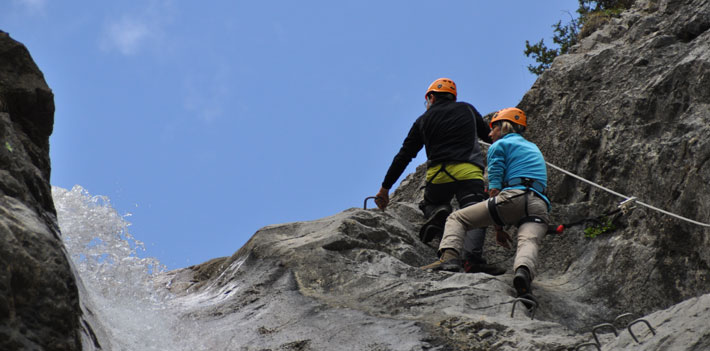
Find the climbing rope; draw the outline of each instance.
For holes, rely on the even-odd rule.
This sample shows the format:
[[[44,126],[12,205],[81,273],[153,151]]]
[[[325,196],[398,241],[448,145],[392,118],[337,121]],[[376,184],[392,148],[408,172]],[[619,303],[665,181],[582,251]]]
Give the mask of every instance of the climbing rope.
[[[547,165],[565,174],[598,188],[608,192],[612,194],[623,198],[627,201],[633,199],[635,200],[635,203],[670,216],[674,217],[681,220],[701,226],[706,227],[710,227],[710,224],[704,223],[687,218],[670,212],[656,207],[646,203],[637,200],[636,201],[634,197],[630,197],[607,188],[588,180],[548,162],[546,162]],[[490,144],[482,141],[478,141],[484,145],[490,147]]]

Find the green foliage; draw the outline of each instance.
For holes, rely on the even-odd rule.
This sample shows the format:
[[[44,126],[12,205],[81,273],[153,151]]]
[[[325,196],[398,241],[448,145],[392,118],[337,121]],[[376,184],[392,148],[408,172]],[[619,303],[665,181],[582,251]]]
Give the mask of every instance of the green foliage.
[[[564,25],[559,21],[552,26],[554,31],[553,42],[558,45],[558,49],[552,49],[547,47],[542,38],[538,43],[531,45],[526,39],[524,54],[528,57],[532,56],[539,65],[529,65],[528,70],[532,73],[538,75],[548,68],[556,56],[567,53],[570,47],[576,44],[579,27],[577,20],[573,18],[570,22]]]
[[[579,0],[579,7],[576,11],[579,17],[570,16],[571,20],[567,23],[563,25],[561,21],[552,26],[554,34],[553,42],[558,48],[550,48],[546,46],[543,39],[533,45],[526,39],[524,54],[528,57],[532,57],[537,64],[528,65],[528,70],[534,74],[539,75],[547,69],[551,64],[555,57],[562,54],[566,54],[572,46],[576,44],[579,38],[585,36],[585,25],[588,33],[591,33],[595,29],[612,17],[617,16],[624,10],[630,8],[635,0]]]
[[[628,9],[632,6],[635,0],[579,0],[579,7],[577,11],[580,17],[584,17],[590,13],[604,11],[610,11],[610,13],[615,12],[616,16],[624,10]]]
[[[602,234],[613,231],[617,228],[613,223],[613,218],[603,217],[599,222],[589,227],[585,228],[584,233],[585,233],[585,237],[590,238],[594,238],[599,235]]]

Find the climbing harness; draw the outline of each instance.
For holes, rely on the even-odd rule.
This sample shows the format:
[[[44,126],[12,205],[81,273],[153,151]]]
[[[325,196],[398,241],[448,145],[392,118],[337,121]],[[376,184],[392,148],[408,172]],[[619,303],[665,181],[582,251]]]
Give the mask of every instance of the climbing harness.
[[[513,178],[507,182],[503,184],[503,188],[515,186],[522,185],[526,187],[526,189],[532,189],[545,196],[547,196],[546,190],[547,190],[543,183],[538,180],[526,177],[516,177],[518,178]]]
[[[525,196],[525,216],[516,223],[517,227],[528,222],[545,223],[543,219],[539,217],[529,215],[528,210],[529,194],[532,193],[536,196],[542,195],[546,197],[546,187],[539,181],[531,178],[523,177],[516,177],[503,184],[503,189],[513,186],[523,185],[525,188],[524,192],[512,196],[506,199],[505,202],[520,196]],[[497,208],[500,203],[497,202],[496,196],[495,196],[488,199],[487,207],[490,215],[496,225],[501,226],[505,225],[500,217]]]
[[[640,205],[673,217],[684,221],[704,227],[710,228],[710,224],[697,221],[678,215],[643,202],[638,200],[634,197],[627,196],[623,194],[619,193],[588,180],[568,171],[546,161],[547,165],[567,175],[586,183],[610,193],[628,200],[634,199],[634,202]],[[482,141],[478,141],[484,145],[490,147],[491,144]]]
[[[505,225],[501,219],[497,210],[497,201],[495,196],[491,197],[487,200],[487,207],[489,211],[489,213],[495,224],[499,226],[503,226]]]
[[[419,235],[421,242],[428,243],[437,238],[440,240],[444,231],[444,222],[452,210],[450,203],[441,204],[436,206],[429,212],[425,201],[420,204],[420,208],[428,218],[420,229]],[[466,180],[458,179],[446,168],[453,164],[444,161],[431,167],[439,167],[433,174],[426,182],[426,185],[420,189],[424,189],[428,186],[435,184],[434,181],[442,172],[447,176],[455,183]],[[463,208],[483,200],[482,194],[472,193],[459,199],[459,207]],[[453,166],[458,165],[454,162]],[[433,204],[428,204],[432,206]]]
[[[441,164],[440,162],[440,167],[433,175],[430,180],[427,181],[427,185],[433,184],[434,179],[442,172],[443,172],[450,178],[455,182],[456,182],[460,181],[450,173],[446,168],[447,164],[446,162],[442,162]]]

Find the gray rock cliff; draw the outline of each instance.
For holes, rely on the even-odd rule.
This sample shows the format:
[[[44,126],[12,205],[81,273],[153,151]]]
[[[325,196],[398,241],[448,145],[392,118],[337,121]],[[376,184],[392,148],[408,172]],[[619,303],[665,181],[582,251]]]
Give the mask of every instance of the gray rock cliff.
[[[531,115],[531,139],[539,145],[549,162],[628,196],[636,196],[640,201],[701,222],[710,223],[710,138],[710,30],[710,4],[706,1],[637,1],[634,7],[581,41],[570,54],[558,57],[549,71],[545,72],[524,97],[519,106]],[[606,304],[618,312],[623,309],[647,313],[708,292],[710,268],[710,230],[641,206],[622,220],[616,233],[593,240],[572,241],[582,235],[566,235],[565,250],[555,255],[561,267],[570,267],[558,273],[575,280],[595,282],[589,295],[609,299]],[[623,199],[551,170],[551,187],[560,219],[570,221],[587,212],[599,214]]]
[[[416,234],[422,218],[415,204],[421,199],[422,167],[406,178],[393,197],[394,204],[384,213],[378,210],[351,209],[321,220],[269,226],[257,232],[249,242],[231,257],[167,273],[158,280],[185,301],[200,300],[200,307],[184,303],[184,318],[233,329],[228,334],[212,336],[205,347],[246,350],[319,350],[342,349],[373,350],[569,350],[594,340],[593,327],[606,322],[616,327],[619,335],[600,330],[596,333],[603,350],[710,350],[710,328],[706,318],[710,305],[709,230],[637,204],[637,208],[615,220],[616,229],[589,239],[584,232],[589,223],[570,226],[563,235],[549,235],[543,242],[541,275],[533,283],[541,305],[532,317],[520,308],[511,316],[513,304],[512,273],[497,277],[479,274],[425,272],[416,268],[435,259],[435,248],[420,243]],[[703,1],[638,1],[632,8],[585,37],[570,54],[558,57],[517,106],[528,112],[530,125],[527,137],[538,144],[549,162],[640,201],[705,223],[710,222],[710,145],[707,137],[710,132],[710,3]],[[569,224],[614,209],[624,199],[549,169],[554,221]],[[513,252],[496,247],[488,236],[487,258],[511,269]],[[653,332],[641,322],[632,325],[633,336],[626,326],[638,317],[652,325]]]
[[[24,46],[10,38],[8,34],[0,31],[0,350],[81,350],[82,327],[80,317],[81,313],[76,282],[61,240],[49,183],[50,176],[49,137],[53,130],[54,107],[53,94]]]
[[[533,284],[541,305],[533,316],[518,305],[515,314],[511,272],[495,278],[489,275],[422,271],[418,267],[435,259],[436,248],[421,243],[416,236],[423,219],[418,209],[424,168],[420,167],[401,183],[387,212],[353,208],[320,220],[273,225],[260,229],[236,254],[158,276],[155,284],[177,296],[169,302],[184,322],[177,333],[205,350],[570,350],[594,340],[592,327],[609,322],[618,329],[618,337],[607,330],[596,335],[604,350],[710,350],[709,229],[640,206],[615,220],[616,230],[590,238],[584,237],[585,224],[572,226],[562,235],[549,235],[543,242],[540,274]],[[710,73],[710,5],[705,1],[638,0],[632,8],[589,34],[567,55],[558,57],[517,106],[529,113],[530,129],[527,137],[538,144],[549,162],[638,200],[705,223],[710,222],[710,162],[709,131]],[[52,93],[25,47],[0,32],[0,252],[0,350],[78,350],[109,349],[105,333],[95,325],[62,245],[49,185],[50,165],[48,151],[54,109]],[[554,221],[570,223],[606,212],[624,199],[549,169]],[[488,260],[510,268],[514,253],[496,246],[489,235],[486,248]],[[633,335],[625,326],[638,317],[652,325],[653,331],[638,323],[632,327]]]

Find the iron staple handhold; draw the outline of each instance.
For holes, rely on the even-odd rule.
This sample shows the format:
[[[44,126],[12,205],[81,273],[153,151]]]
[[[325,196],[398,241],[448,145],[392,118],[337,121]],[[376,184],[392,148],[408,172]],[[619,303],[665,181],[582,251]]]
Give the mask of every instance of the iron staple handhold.
[[[527,310],[531,313],[530,319],[534,319],[534,314],[536,309],[538,305],[536,301],[520,297],[514,300],[511,313],[511,318],[515,317],[514,316],[515,308],[517,303],[519,302],[528,303],[532,305],[533,306]]]
[[[620,320],[627,317],[633,317],[633,314],[631,313],[623,313],[615,318],[613,323],[615,326],[618,325]]]
[[[598,329],[604,328],[606,327],[610,327],[616,336],[618,337],[618,332],[616,328],[613,324],[609,323],[604,323],[596,326],[592,328],[592,333],[594,338],[597,343],[597,344],[601,345],[598,338],[596,333]]]
[[[654,329],[647,320],[640,318],[636,320],[629,323],[627,328],[633,339],[639,344],[641,344],[640,343],[637,338],[633,332],[631,328],[634,324],[641,323],[641,322],[645,323],[654,336],[656,333]]]
[[[364,201],[363,209],[366,210],[367,210],[367,201],[370,199],[376,199],[376,196],[368,196],[370,197],[366,197]]]

